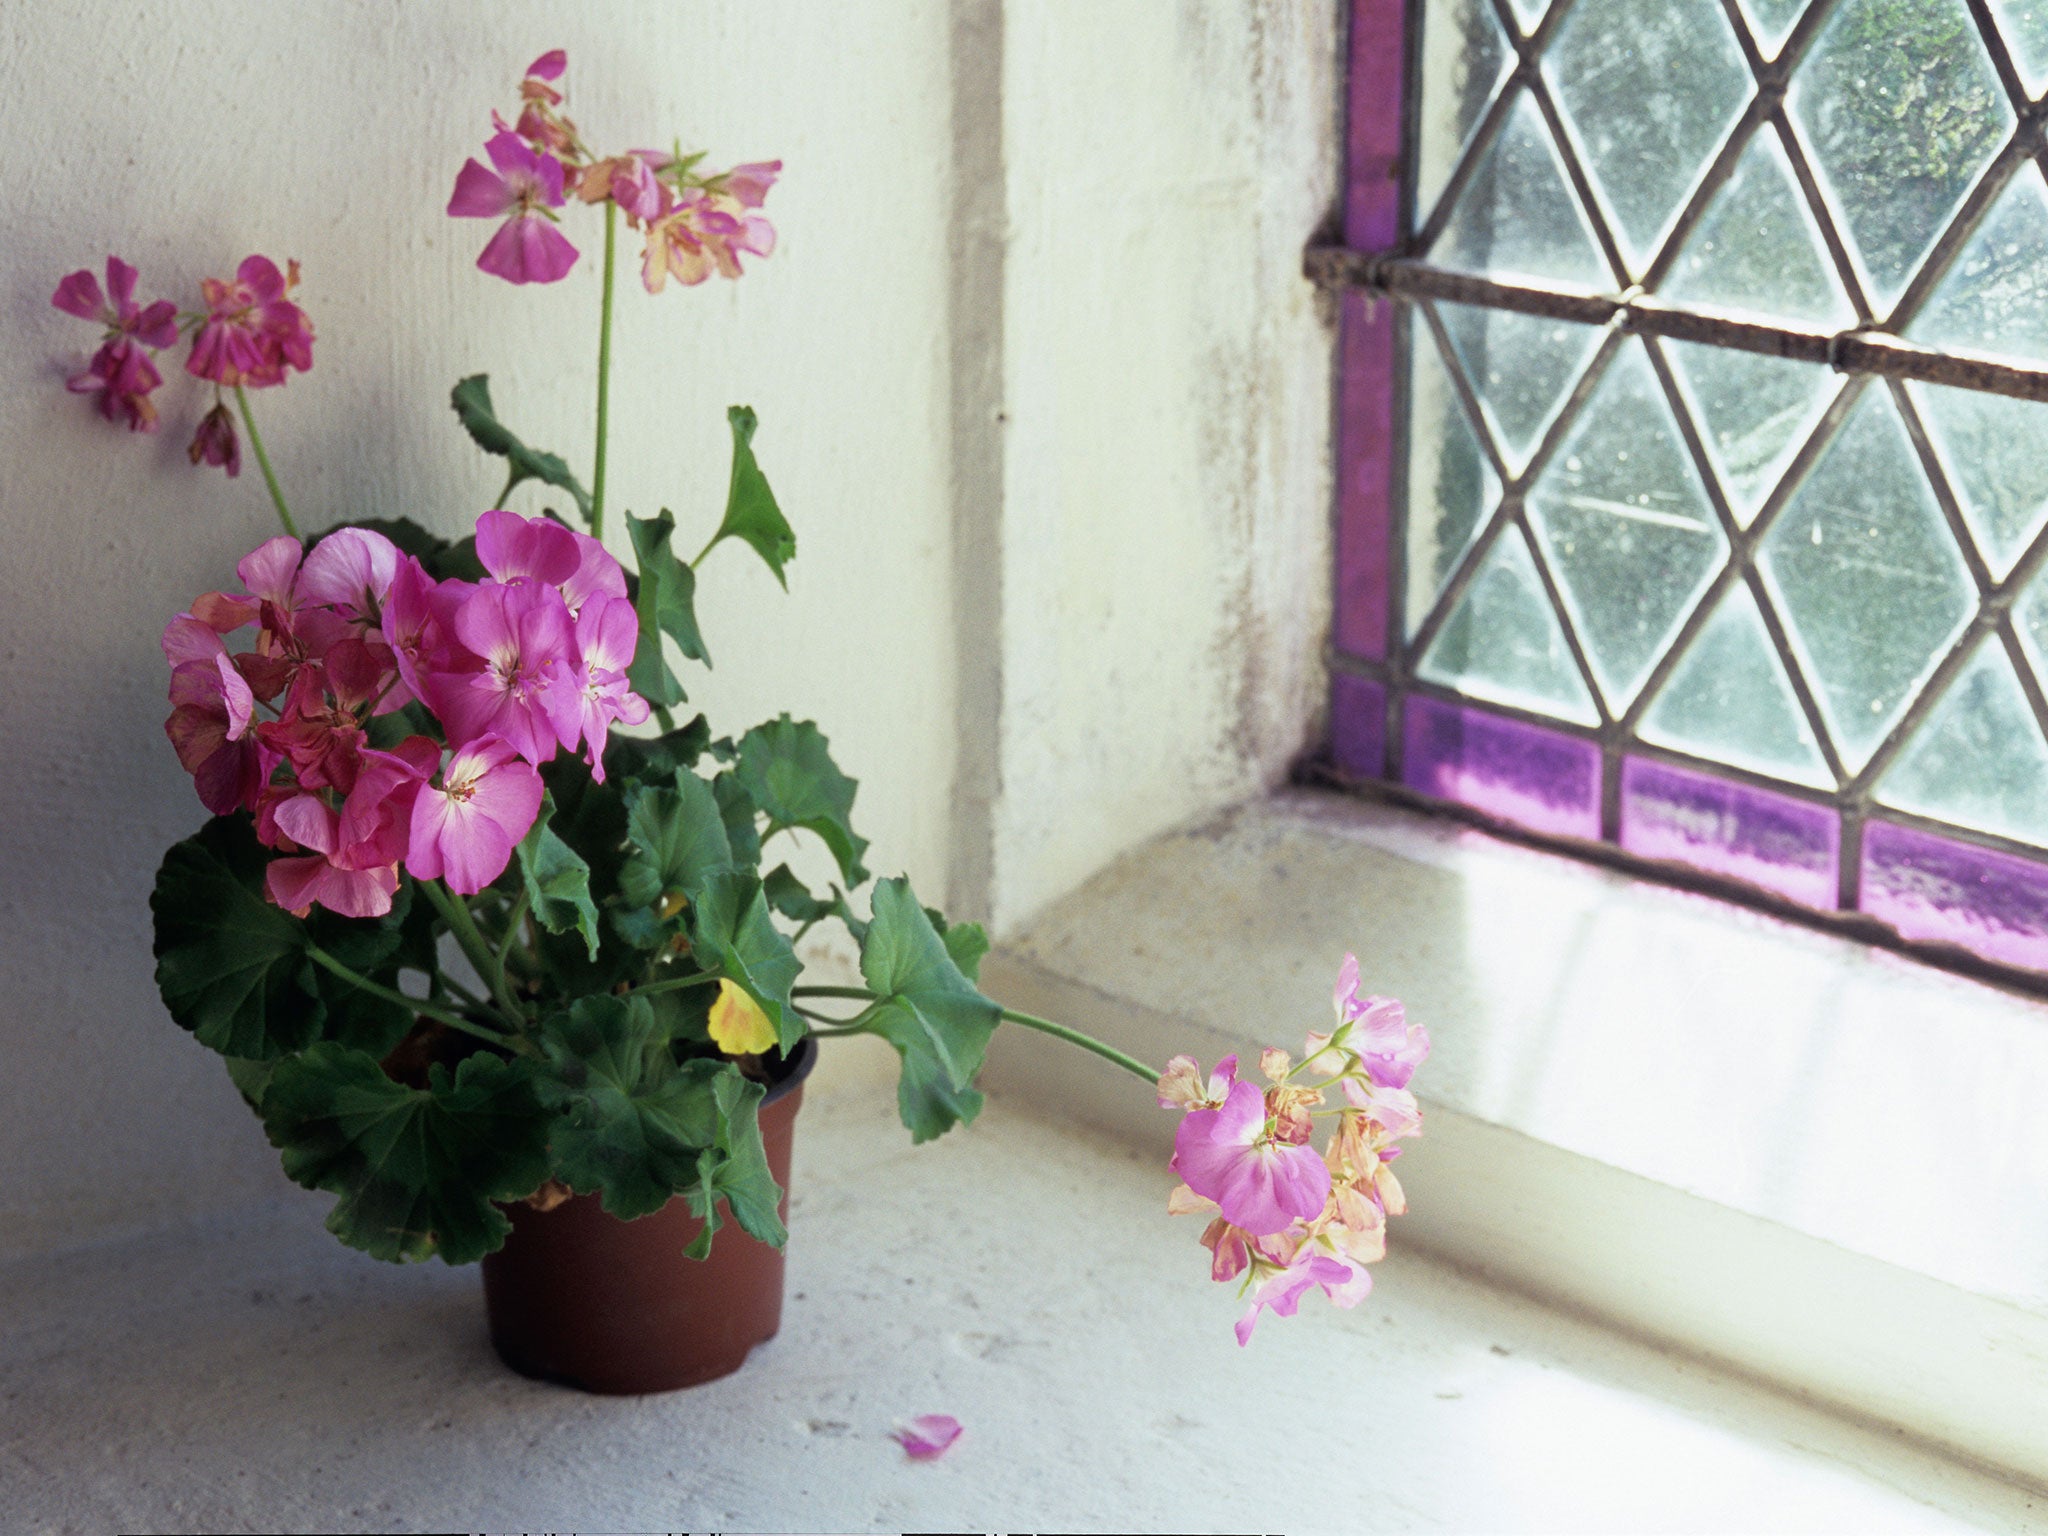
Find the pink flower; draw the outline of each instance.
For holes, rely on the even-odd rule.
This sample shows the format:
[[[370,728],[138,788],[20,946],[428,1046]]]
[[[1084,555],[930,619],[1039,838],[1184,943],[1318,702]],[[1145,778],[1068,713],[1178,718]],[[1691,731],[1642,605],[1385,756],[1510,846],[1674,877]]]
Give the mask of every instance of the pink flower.
[[[372,530],[344,526],[324,536],[305,558],[294,587],[297,603],[328,607],[344,618],[375,626],[380,622],[381,606],[393,585],[400,555],[388,538]]]
[[[1241,1347],[1248,1345],[1261,1310],[1269,1309],[1279,1316],[1295,1316],[1302,1296],[1313,1287],[1320,1287],[1334,1299],[1339,1292],[1356,1286],[1353,1266],[1303,1246],[1285,1267],[1269,1274],[1252,1293],[1252,1304],[1236,1325],[1235,1334]],[[1365,1276],[1364,1290],[1370,1290],[1370,1274],[1361,1269],[1357,1273]],[[1353,1303],[1363,1295],[1362,1290],[1351,1297]]]
[[[454,615],[474,586],[458,581],[434,582],[414,556],[400,556],[382,608],[381,632],[393,655],[407,693],[425,699],[428,674],[475,674],[483,664],[460,649],[454,640]]]
[[[567,275],[578,256],[575,248],[554,226],[546,210],[564,205],[563,166],[553,155],[536,152],[515,133],[500,131],[485,146],[496,171],[489,170],[472,158],[461,168],[447,211],[453,217],[504,217],[505,221],[488,243],[476,264],[482,269],[515,284],[556,281]]]
[[[80,318],[100,321],[108,328],[109,338],[131,337],[149,347],[160,350],[176,342],[176,305],[165,299],[143,308],[133,298],[138,272],[119,258],[109,255],[105,267],[107,286],[105,295],[90,271],[83,268],[64,278],[51,298],[54,306]]]
[[[1406,1089],[1386,1088],[1369,1078],[1345,1077],[1340,1086],[1347,1100],[1381,1128],[1388,1140],[1419,1134],[1422,1121],[1420,1109],[1414,1094]]]
[[[670,210],[648,224],[643,259],[643,284],[650,293],[660,293],[671,275],[686,286],[701,283],[715,272],[729,279],[737,279],[743,272],[738,258],[741,251],[767,258],[775,248],[775,230],[765,216],[753,211],[735,195],[711,191],[695,191],[682,198]]]
[[[182,765],[191,773],[201,802],[217,816],[253,806],[274,761],[251,731],[254,696],[224,648],[209,659],[191,659],[173,666],[170,689],[171,713],[164,726]],[[167,630],[166,650],[172,641]]]
[[[611,723],[642,724],[650,715],[649,703],[632,691],[625,675],[637,645],[638,617],[633,605],[621,597],[595,595],[586,602],[575,621],[576,659],[560,658],[551,664],[556,672],[543,698],[562,747],[573,751],[581,741],[595,782],[604,782],[603,757]]]
[[[1388,998],[1371,998],[1354,1024],[1349,1042],[1365,1071],[1379,1084],[1394,1089],[1406,1089],[1415,1071],[1430,1054],[1431,1043],[1425,1028],[1407,1023],[1401,1002]]]
[[[475,529],[477,559],[495,580],[506,584],[529,580],[558,587],[576,574],[583,557],[572,530],[547,518],[528,518],[506,510],[489,510],[479,515]]]
[[[454,629],[461,646],[483,662],[480,670],[428,676],[425,697],[447,732],[450,743],[458,746],[487,735],[500,736],[528,761],[539,765],[556,752],[557,737],[544,694],[559,683],[560,663],[575,661],[575,631],[560,593],[551,587],[522,581],[516,585],[484,584],[467,595],[454,615]]]
[[[929,1414],[919,1416],[892,1431],[892,1435],[903,1447],[909,1457],[916,1460],[933,1460],[944,1454],[959,1438],[964,1430],[958,1420],[949,1415]]]
[[[1194,1192],[1215,1201],[1228,1222],[1256,1236],[1280,1232],[1297,1219],[1310,1219],[1324,1210],[1330,1187],[1330,1174],[1321,1157],[1308,1147],[1279,1140],[1269,1123],[1265,1097],[1252,1083],[1233,1082],[1221,1108],[1190,1110],[1177,1129],[1172,1165]]]
[[[441,784],[421,791],[413,805],[406,868],[418,879],[444,877],[450,889],[462,895],[474,894],[501,874],[518,842],[532,826],[544,793],[539,775],[506,740],[487,735],[459,748],[443,771]]]
[[[224,404],[217,403],[202,419],[187,450],[189,460],[194,466],[204,463],[224,468],[230,479],[238,476],[241,463],[237,431],[232,417]]]
[[[771,162],[752,162],[737,166],[714,179],[714,184],[748,208],[760,208],[781,171],[783,163],[779,159]]]
[[[166,348],[177,340],[176,306],[169,301],[158,301],[144,308],[133,299],[137,270],[111,255],[105,265],[107,283],[105,292],[89,270],[81,269],[62,279],[52,298],[53,306],[80,318],[99,321],[105,328],[104,342],[85,370],[66,381],[70,392],[97,394],[99,411],[110,422],[125,420],[132,431],[155,431],[158,415],[148,395],[162,383],[160,374],[143,348]]]
[[[381,761],[374,771],[365,771],[340,814],[319,794],[289,793],[267,808],[264,830],[272,844],[310,851],[273,860],[266,869],[266,891],[273,902],[302,916],[316,903],[348,917],[376,917],[388,912],[398,884],[398,864],[405,852],[406,814],[424,776],[440,753],[426,738],[410,738],[399,754],[365,753]],[[424,747],[425,770],[414,742]]]
[[[289,277],[265,256],[253,255],[241,262],[233,283],[208,277],[201,286],[210,313],[196,336],[186,366],[189,373],[227,387],[261,388],[284,384],[288,370],[309,371],[314,333],[305,313],[288,297],[298,284],[298,263],[289,262]]]

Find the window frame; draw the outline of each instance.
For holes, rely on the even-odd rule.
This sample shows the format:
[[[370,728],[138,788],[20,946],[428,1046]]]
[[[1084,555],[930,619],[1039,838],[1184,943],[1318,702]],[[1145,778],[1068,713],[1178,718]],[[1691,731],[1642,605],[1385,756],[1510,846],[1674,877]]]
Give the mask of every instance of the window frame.
[[[2048,528],[2038,532],[2002,580],[1990,577],[1905,387],[1906,379],[2048,402],[2048,371],[1917,345],[1898,337],[2025,163],[2048,164],[2048,98],[2031,100],[1985,5],[1967,7],[2016,119],[1887,315],[1874,315],[1858,283],[1844,282],[1858,323],[1835,333],[1723,317],[1663,302],[1634,287],[1550,95],[1539,61],[1577,1],[1555,0],[1525,36],[1507,0],[1489,0],[1513,62],[1456,158],[1426,222],[1415,205],[1426,0],[1351,0],[1341,244],[1311,246],[1304,271],[1339,301],[1330,734],[1317,774],[1354,792],[1416,804],[1666,883],[1697,889],[2036,994],[2048,995],[2048,850],[1875,803],[1875,783],[1984,644],[2004,646],[2044,734],[2048,702],[2013,632],[2011,608],[2048,563]],[[1845,773],[1771,603],[1759,606],[1837,787],[1819,791],[1639,740],[1633,729],[1723,592],[1740,583],[1762,595],[1754,554],[1792,490],[1836,439],[1839,425],[1869,388],[1890,391],[1967,567],[1976,607],[1867,763]],[[1462,694],[1416,675],[1416,662],[1497,538],[1528,521],[1521,497],[1628,336],[1641,336],[1730,543],[1729,552],[1630,708],[1610,713],[1536,540],[1537,570],[1600,719],[1590,728]],[[1436,601],[1435,620],[1403,632],[1409,346],[1447,348],[1432,304],[1441,299],[1604,327],[1607,332],[1519,481],[1502,472],[1503,494]],[[1515,103],[1526,94],[1537,103],[1613,277],[1613,291],[1596,294],[1437,269],[1422,258]],[[1825,364],[1848,378],[1781,476],[1782,485],[1746,527],[1733,522],[1659,348],[1675,339]],[[1657,775],[1700,795],[1729,841],[1828,835],[1832,877],[1819,892],[1766,888],[1712,858],[1648,856],[1624,846],[1625,782]],[[1753,77],[1748,95],[1643,276],[1653,291],[1758,131],[1797,147],[1784,103],[1789,80],[1843,0],[1814,0],[1769,61],[1762,58],[1735,0],[1720,0]],[[1571,816],[1474,802],[1442,768],[1458,752],[1549,760],[1579,785]],[[1885,901],[1900,880],[1946,893],[1941,922]],[[1448,368],[1462,410],[1476,424],[1482,413],[1461,370]],[[1822,206],[1811,167],[1795,154],[1795,173],[1810,204]],[[1820,223],[1838,271],[1849,267],[1831,218]]]

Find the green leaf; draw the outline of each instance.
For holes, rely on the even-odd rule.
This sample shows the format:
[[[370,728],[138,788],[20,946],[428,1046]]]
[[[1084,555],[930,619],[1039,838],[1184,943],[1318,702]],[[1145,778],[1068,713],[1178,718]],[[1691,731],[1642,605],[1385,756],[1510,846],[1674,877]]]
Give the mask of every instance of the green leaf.
[[[802,967],[786,937],[773,924],[761,882],[751,873],[733,870],[711,875],[694,905],[692,919],[694,949],[699,962],[736,982],[760,1005],[777,1030],[780,1050],[792,1051],[807,1029],[791,1001],[790,990]]]
[[[762,837],[758,826],[759,806],[731,770],[717,775],[712,784],[736,864],[755,869],[760,862]]]
[[[749,732],[740,740],[735,774],[753,800],[769,818],[771,831],[793,826],[810,830],[828,845],[849,885],[858,885],[869,877],[860,860],[869,844],[851,830],[851,815],[858,784],[840,771],[830,756],[827,740],[813,722],[795,722],[786,714]]]
[[[763,878],[763,890],[771,906],[784,917],[801,924],[813,923],[835,912],[835,901],[817,899],[786,864],[778,867]]]
[[[751,407],[733,406],[727,411],[733,439],[733,456],[727,506],[713,545],[729,537],[737,537],[753,547],[786,590],[785,564],[796,555],[796,539],[755,459],[751,444],[758,420]]]
[[[258,843],[247,817],[214,817],[200,832],[167,850],[151,897],[157,984],[173,1020],[207,1046],[227,1056],[267,1061],[305,1048],[320,1037],[326,1009],[317,994],[310,996],[298,984],[307,941],[304,923],[266,900],[262,885],[269,855]]]
[[[972,1121],[983,1099],[971,1086],[1001,1013],[997,1005],[981,994],[956,963],[905,878],[879,881],[873,895],[873,918],[862,945],[861,971],[879,1004],[872,1030],[890,1041],[902,1056],[898,1109],[915,1142],[933,1139],[958,1122]]]
[[[590,894],[590,866],[550,826],[556,809],[551,795],[544,794],[539,816],[518,846],[519,862],[532,913],[548,931],[559,934],[573,930],[582,933],[591,960],[596,960],[599,948],[598,912]]]
[[[630,778],[649,784],[670,781],[678,771],[693,771],[710,745],[710,729],[707,718],[701,713],[687,723],[656,738],[637,738],[618,733],[611,734],[604,760],[608,779]]]
[[[640,631],[628,677],[633,690],[655,704],[669,706],[684,700],[685,692],[664,659],[662,635],[673,638],[684,657],[711,664],[694,612],[695,575],[691,567],[678,559],[670,546],[675,524],[666,508],[655,519],[625,518],[638,565],[635,599]]]
[[[408,1089],[387,1077],[372,1056],[325,1041],[277,1065],[261,1108],[269,1138],[282,1151],[285,1173],[303,1186],[340,1195],[326,1225],[343,1242],[384,1260],[419,1260],[436,1254],[450,1264],[470,1263],[501,1246],[511,1224],[494,1203],[524,1198],[547,1176],[547,1125],[531,1088],[530,1070],[484,1052],[461,1061],[452,1079],[439,1063],[430,1070],[428,1089]]]
[[[479,447],[508,461],[512,485],[534,478],[569,493],[587,525],[592,519],[591,497],[574,477],[562,457],[530,448],[499,422],[490,397],[487,375],[479,374],[461,380],[451,393],[451,404],[466,430]]]
[[[549,1137],[552,1172],[580,1193],[599,1193],[604,1209],[624,1220],[650,1214],[699,1179],[699,1154],[717,1143],[720,1109],[710,1079],[726,1069],[718,1061],[699,1059],[678,1067],[669,1049],[669,1038],[646,998],[586,997],[548,1021],[541,1037],[546,1060],[534,1085],[543,1106],[560,1112]]]
[[[742,1229],[776,1249],[785,1245],[787,1234],[779,1212],[781,1195],[768,1164],[758,1125],[758,1110],[766,1094],[763,1085],[745,1078],[728,1063],[711,1080],[720,1113],[717,1145],[700,1157],[698,1186],[688,1192],[692,1209],[705,1221],[701,1233],[684,1252],[691,1258],[707,1257],[720,1221],[716,1204],[722,1198]]]
[[[990,948],[990,942],[981,926],[972,922],[940,927],[941,937],[949,956],[961,972],[971,981],[978,983],[979,964]]]
[[[620,871],[621,900],[635,908],[659,907],[674,893],[694,903],[711,875],[733,867],[733,857],[718,803],[711,786],[691,772],[677,772],[672,787],[635,789],[628,796],[628,830],[633,847]]]
[[[273,1061],[260,1061],[228,1056],[224,1061],[230,1079],[251,1110],[260,1113],[262,1099],[277,1064]]]

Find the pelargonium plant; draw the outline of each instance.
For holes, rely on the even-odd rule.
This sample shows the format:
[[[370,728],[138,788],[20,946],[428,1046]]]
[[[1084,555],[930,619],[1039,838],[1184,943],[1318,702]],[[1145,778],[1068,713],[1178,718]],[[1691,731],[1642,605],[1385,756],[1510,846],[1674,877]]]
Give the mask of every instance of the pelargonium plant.
[[[711,665],[693,605],[698,570],[721,544],[749,547],[784,584],[797,543],[754,453],[755,413],[731,409],[732,458],[723,517],[693,559],[678,557],[671,514],[623,519],[631,571],[605,545],[610,337],[617,221],[642,235],[645,289],[742,276],[741,254],[768,257],[776,237],[763,209],[781,162],[707,171],[701,152],[593,153],[563,109],[559,50],[526,71],[519,110],[456,175],[449,216],[498,219],[476,265],[511,284],[564,281],[581,258],[558,223],[575,203],[604,209],[596,448],[591,486],[503,425],[481,374],[456,385],[451,403],[474,442],[506,465],[504,485],[458,541],[406,520],[357,522],[302,539],[256,427],[248,396],[312,368],[314,329],[296,298],[300,267],[255,255],[202,286],[199,308],[136,299],[137,270],[116,257],[59,283],[54,306],[104,327],[101,347],[68,385],[135,432],[158,427],[156,354],[190,339],[185,372],[213,387],[188,456],[236,475],[245,431],[284,530],[238,562],[234,586],[201,595],[164,627],[172,745],[212,820],[165,855],[153,897],[159,989],[175,1021],[217,1052],[297,1182],[339,1196],[327,1225],[342,1241],[386,1260],[474,1261],[505,1242],[508,1204],[588,1193],[628,1220],[683,1196],[705,1223],[693,1253],[707,1253],[724,1210],[758,1240],[786,1239],[755,1115],[767,1088],[805,1037],[882,1036],[901,1056],[898,1109],[915,1142],[936,1137],[980,1111],[974,1078],[1002,1021],[1055,1035],[1138,1075],[1179,1112],[1170,1212],[1204,1212],[1212,1275],[1250,1299],[1236,1332],[1244,1343],[1263,1309],[1290,1316],[1312,1288],[1349,1307],[1363,1297],[1403,1194],[1390,1166],[1421,1120],[1409,1083],[1429,1044],[1393,1000],[1359,996],[1356,961],[1345,957],[1331,1030],[1309,1035],[1300,1060],[1267,1048],[1256,1084],[1228,1056],[1207,1076],[1185,1055],[1159,1071],[1076,1030],[1000,1006],[977,988],[985,934],[924,905],[904,877],[871,881],[852,816],[856,792],[815,724],[782,715],[735,736],[672,714],[686,693],[671,660]],[[858,947],[863,986],[805,985],[797,944],[819,923],[841,924]],[[777,836],[819,840],[839,877],[820,891],[767,853]],[[538,514],[504,505],[529,481],[557,494]]]

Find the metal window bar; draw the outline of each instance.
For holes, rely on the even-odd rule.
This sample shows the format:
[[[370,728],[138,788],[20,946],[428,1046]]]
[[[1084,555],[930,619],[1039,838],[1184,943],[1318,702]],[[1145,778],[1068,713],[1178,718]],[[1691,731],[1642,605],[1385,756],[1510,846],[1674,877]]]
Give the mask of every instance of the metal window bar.
[[[1556,0],[1526,34],[1507,0],[1490,0],[1502,36],[1516,53],[1418,228],[1413,171],[1420,113],[1420,23],[1427,0],[1405,0],[1406,76],[1399,223],[1406,236],[1382,251],[1316,243],[1304,253],[1304,275],[1325,290],[1393,301],[1404,311],[1394,349],[1432,345],[1503,493],[1420,622],[1402,635],[1398,599],[1390,596],[1384,660],[1332,651],[1331,665],[1389,686],[1388,779],[1398,781],[1400,699],[1407,693],[1463,705],[1466,696],[1417,675],[1414,669],[1508,527],[1518,528],[1600,723],[1589,728],[1489,699],[1486,710],[1597,744],[1602,755],[1601,845],[1578,845],[1581,853],[1920,954],[1948,967],[2048,995],[2048,979],[1940,945],[1931,953],[1859,912],[1860,837],[1878,782],[1982,641],[2002,647],[2044,735],[2048,735],[2048,698],[2027,662],[2012,622],[2012,606],[2048,560],[2048,526],[2037,534],[2001,581],[1991,578],[1905,383],[1909,381],[2048,403],[2048,369],[1918,345],[1900,335],[1925,305],[2012,178],[2030,161],[2048,168],[2048,98],[2030,100],[1985,0],[1963,0],[2016,120],[1886,314],[1877,316],[1784,105],[1789,82],[1842,0],[1813,0],[1771,59],[1764,58],[1738,0],[1719,0],[1752,79],[1754,89],[1635,284],[1540,66],[1576,0]],[[1866,388],[1887,388],[1975,590],[1975,610],[1861,770],[1848,771],[1756,565],[1756,550]],[[1568,613],[1544,547],[1529,524],[1525,500],[1628,336],[1640,337],[1729,551],[1627,709],[1613,714]],[[1616,846],[1623,751],[1834,809],[1840,816],[1838,913],[1824,914],[1752,886],[1632,856]],[[1857,324],[1830,333],[1671,304],[1655,293],[1756,133],[1775,133]],[[1636,730],[1670,674],[1728,589],[1746,584],[1835,787],[1819,790],[1641,740]],[[1613,280],[1612,292],[1594,293],[1439,268],[1420,258],[1443,232],[1461,196],[1523,96],[1535,104]],[[1827,366],[1850,379],[1821,415],[1745,528],[1732,513],[1661,345],[1670,341],[1698,343]],[[1519,474],[1506,462],[1434,306],[1443,301],[1607,328],[1609,333],[1562,402]],[[2043,863],[2048,850],[1992,832],[1962,827],[1885,805],[1885,820]],[[1402,587],[1405,540],[1395,535],[1389,554],[1389,589]],[[1421,798],[1394,782],[1380,787],[1394,799]],[[1471,812],[1498,831],[1548,841]]]

